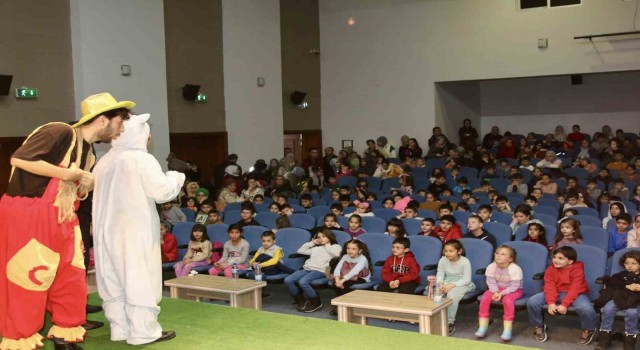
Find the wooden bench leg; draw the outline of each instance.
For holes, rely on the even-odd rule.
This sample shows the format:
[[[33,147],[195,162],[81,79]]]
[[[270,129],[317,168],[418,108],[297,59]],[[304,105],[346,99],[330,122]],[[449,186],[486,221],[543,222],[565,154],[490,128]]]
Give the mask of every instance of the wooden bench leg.
[[[343,322],[350,322],[351,316],[351,310],[346,306],[338,306],[338,321]]]
[[[440,321],[441,335],[447,337],[448,335],[448,319],[447,308],[445,308],[440,311]]]

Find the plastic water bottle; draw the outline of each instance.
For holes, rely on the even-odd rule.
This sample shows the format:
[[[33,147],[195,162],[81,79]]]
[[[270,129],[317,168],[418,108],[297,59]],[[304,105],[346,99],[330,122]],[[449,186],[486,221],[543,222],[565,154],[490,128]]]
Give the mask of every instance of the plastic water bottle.
[[[256,282],[261,282],[263,279],[263,277],[260,263],[257,263],[255,266],[254,273]]]
[[[232,278],[234,279],[238,279],[239,275],[238,274],[238,266],[235,262],[232,266]]]
[[[428,283],[428,287],[427,296],[431,299],[433,300],[434,287],[436,283],[436,276],[432,275],[431,275],[427,277]]]
[[[435,286],[433,294],[433,298],[434,302],[438,304],[442,302],[442,293],[441,286],[439,283],[435,285]]]

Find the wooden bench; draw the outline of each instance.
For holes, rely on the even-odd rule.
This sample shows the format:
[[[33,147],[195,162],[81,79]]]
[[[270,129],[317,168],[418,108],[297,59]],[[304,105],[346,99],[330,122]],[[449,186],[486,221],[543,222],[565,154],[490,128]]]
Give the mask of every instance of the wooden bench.
[[[248,279],[233,279],[224,277],[199,274],[191,277],[187,276],[169,280],[163,283],[170,288],[170,298],[178,299],[176,298],[199,301],[203,298],[218,300],[225,300],[230,301],[230,307],[262,309],[262,288],[267,286],[267,282],[258,282]]]
[[[331,300],[331,304],[338,307],[338,320],[342,322],[348,322],[367,325],[367,318],[373,318],[413,322],[418,322],[420,333],[427,334],[438,334],[448,337],[447,307],[452,304],[451,299],[443,298],[442,302],[437,304],[426,296],[379,292],[360,290],[356,290]]]

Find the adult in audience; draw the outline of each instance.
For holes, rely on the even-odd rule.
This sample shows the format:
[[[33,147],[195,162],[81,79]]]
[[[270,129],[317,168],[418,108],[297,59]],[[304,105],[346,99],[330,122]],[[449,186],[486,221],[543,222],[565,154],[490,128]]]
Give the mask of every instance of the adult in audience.
[[[564,143],[566,140],[567,136],[565,132],[564,127],[560,125],[557,125],[555,129],[554,137],[554,141],[558,142],[559,143]]]
[[[608,143],[604,136],[601,132],[596,132],[593,137],[592,139],[591,146],[598,154],[602,152],[608,145]]]
[[[316,147],[311,147],[308,152],[308,158],[304,159],[302,163],[302,167],[308,175],[309,169],[309,167],[313,166],[318,167],[323,167],[324,161],[322,157],[320,155],[320,150]]]
[[[277,159],[273,158],[274,159],[271,159],[268,167],[266,172],[267,174],[267,184],[270,186],[278,175],[284,175],[285,172],[283,167],[282,167]]]
[[[260,185],[260,184],[255,178],[249,177],[247,181],[247,188],[245,189],[241,192],[241,198],[246,201],[250,201],[252,202],[254,201],[254,197],[258,195],[264,195],[264,190]]]
[[[502,139],[502,135],[500,133],[499,127],[497,126],[493,126],[490,133],[486,134],[483,138],[482,145],[484,147],[488,150],[492,150],[494,147],[498,147]]]
[[[420,158],[422,155],[422,150],[418,143],[418,141],[414,138],[410,138],[406,146],[401,146],[399,152],[400,159],[404,162],[410,159]]]
[[[470,150],[476,150],[476,144],[478,137],[478,132],[473,126],[472,128],[470,119],[466,119],[463,122],[463,126],[459,130],[459,135],[460,145],[464,147],[465,149]]]
[[[158,305],[162,299],[162,279],[160,222],[155,203],[163,203],[177,197],[186,175],[173,171],[163,173],[159,163],[146,149],[151,140],[150,127],[148,123],[149,114],[131,116],[130,120],[124,122],[125,131],[112,143],[112,147],[97,165],[94,171],[96,179],[93,210],[97,283],[106,318],[110,321],[111,341],[125,341],[132,346],[167,340],[175,338],[175,331],[163,332],[158,320],[160,309]]]
[[[541,189],[544,194],[551,194],[556,195],[558,191],[558,187],[556,183],[552,182],[551,177],[551,175],[547,174],[542,174],[541,179],[536,185],[535,188],[537,188]]]
[[[595,158],[598,156],[598,152],[594,149],[591,146],[591,144],[588,140],[584,139],[580,141],[579,140],[580,144],[579,147],[576,152],[576,158],[581,157],[591,158]]]
[[[568,141],[575,145],[586,139],[585,135],[580,131],[580,126],[576,124],[572,126],[572,133],[571,133],[567,136],[566,141]]]
[[[370,139],[366,141],[367,147],[364,151],[363,154],[366,156],[371,156],[373,151],[376,151],[377,149],[376,142],[372,139]]]
[[[397,158],[397,152],[396,148],[392,144],[388,142],[387,138],[385,136],[381,136],[377,138],[377,143],[378,150],[383,157],[388,158]]]
[[[437,142],[439,138],[443,138],[446,146],[450,146],[450,142],[446,136],[442,132],[441,128],[436,126],[432,130],[432,136],[429,138],[428,143],[429,147],[433,147]]]
[[[386,158],[381,163],[377,168],[373,175],[375,177],[382,178],[382,179],[400,176],[403,172],[402,168],[398,165],[390,163]]]
[[[497,158],[515,158],[516,154],[516,149],[513,138],[506,138],[500,147],[498,151]]]
[[[426,156],[426,158],[443,158],[447,156],[449,148],[447,144],[447,141],[443,134],[441,135],[432,146],[430,146],[429,150]]]
[[[225,161],[221,164],[217,166],[214,172],[214,185],[219,188],[221,187],[224,180],[226,168],[230,165],[236,165],[238,168],[238,173],[242,175],[242,168],[237,164],[238,158],[238,154],[230,154]]]
[[[562,160],[556,157],[556,156],[555,152],[551,151],[547,151],[546,153],[545,151],[545,157],[536,164],[536,167],[543,168],[548,168],[557,169],[561,167],[562,165]]]
[[[334,148],[332,147],[327,147],[324,149],[323,164],[323,168],[322,166],[323,171],[324,181],[326,182],[330,176],[336,176],[332,163],[337,157],[334,152]],[[375,146],[375,141],[374,144]]]
[[[117,102],[108,92],[87,97],[81,104],[82,118],[72,126],[64,123],[50,123],[36,129],[11,157],[12,173],[6,193],[0,201],[0,262],[3,270],[0,274],[0,333],[3,337],[0,348],[7,349],[29,350],[43,346],[43,338],[38,332],[43,326],[46,307],[50,313],[52,324],[47,337],[53,339],[56,350],[67,349],[83,349],[75,343],[83,341],[86,331],[82,326],[86,319],[86,300],[87,294],[84,261],[78,220],[74,207],[93,190],[94,178],[88,170],[96,163],[92,145],[96,141],[109,142],[123,132],[123,120],[129,118],[129,110],[136,105],[129,101]]]
[[[244,198],[237,194],[237,183],[231,179],[227,179],[223,184],[223,188],[220,193],[218,197],[218,202],[220,207],[223,207],[230,203],[239,202],[244,202]]]

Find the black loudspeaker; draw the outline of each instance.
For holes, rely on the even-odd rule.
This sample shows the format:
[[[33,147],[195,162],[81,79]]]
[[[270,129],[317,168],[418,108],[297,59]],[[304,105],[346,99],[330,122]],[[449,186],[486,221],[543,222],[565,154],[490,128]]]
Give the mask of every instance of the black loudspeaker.
[[[11,85],[13,76],[11,75],[0,75],[0,96],[9,95]]]
[[[291,95],[291,101],[295,106],[299,105],[303,103],[305,98],[307,94],[306,92],[294,91]]]
[[[185,85],[182,89],[183,90],[182,94],[184,99],[190,101],[195,101],[197,98],[200,89],[200,85],[196,85],[186,84]]]
[[[583,76],[581,75],[571,75],[571,84],[574,85],[582,85],[583,83]]]

